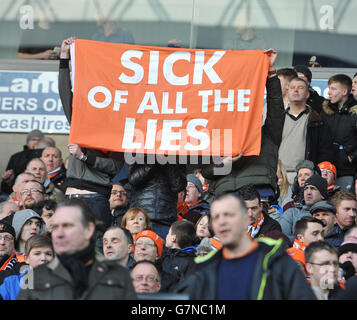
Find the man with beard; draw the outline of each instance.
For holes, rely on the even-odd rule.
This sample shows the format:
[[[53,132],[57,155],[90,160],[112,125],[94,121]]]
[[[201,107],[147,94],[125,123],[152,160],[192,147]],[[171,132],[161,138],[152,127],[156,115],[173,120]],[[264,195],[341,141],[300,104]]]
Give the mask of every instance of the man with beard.
[[[22,190],[20,191],[21,197],[22,208],[27,209],[32,209],[35,205],[44,200],[47,198],[43,184],[42,184],[36,180],[32,180],[24,184]]]

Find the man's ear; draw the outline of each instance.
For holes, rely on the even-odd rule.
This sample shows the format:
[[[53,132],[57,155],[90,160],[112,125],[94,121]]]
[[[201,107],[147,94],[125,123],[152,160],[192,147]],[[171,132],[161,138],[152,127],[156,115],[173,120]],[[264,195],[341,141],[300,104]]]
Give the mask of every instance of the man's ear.
[[[305,268],[307,272],[307,274],[311,274],[312,272],[312,265],[309,263],[305,263]]]
[[[304,238],[302,234],[297,234],[296,238],[298,241],[303,242]]]
[[[177,243],[177,236],[174,234],[171,235],[171,240],[173,243]]]
[[[133,252],[133,244],[128,244],[128,254],[129,254]]]
[[[29,264],[29,256],[28,255],[24,253],[23,255],[24,259],[24,262],[27,264]]]

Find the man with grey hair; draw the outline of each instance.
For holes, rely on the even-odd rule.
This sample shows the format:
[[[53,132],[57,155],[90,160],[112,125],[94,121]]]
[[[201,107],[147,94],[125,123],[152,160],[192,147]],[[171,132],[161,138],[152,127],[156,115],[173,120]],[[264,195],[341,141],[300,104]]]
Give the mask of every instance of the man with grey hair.
[[[315,298],[303,274],[295,262],[286,254],[282,239],[276,240],[263,237],[253,240],[246,231],[250,221],[247,209],[243,200],[231,193],[219,197],[211,204],[212,227],[215,234],[220,240],[223,245],[223,249],[216,251],[212,251],[204,257],[196,258],[197,270],[180,285],[176,292],[184,292],[189,294],[191,299],[214,300],[218,299],[229,300],[298,300],[303,299],[314,300]]]
[[[66,178],[66,170],[63,164],[62,153],[60,149],[54,146],[49,146],[44,148],[40,159],[45,163],[48,177],[53,184],[64,193],[65,189],[64,182]]]
[[[46,164],[39,158],[33,158],[28,164],[26,168],[26,172],[30,172],[30,173],[34,174],[36,180],[42,184],[44,185],[46,194],[48,199],[51,199],[57,201],[55,202],[59,202],[64,199],[64,195],[62,191],[55,187],[55,186],[48,177],[47,175],[47,171]]]
[[[333,154],[331,154],[332,146],[332,139],[329,132],[327,124],[322,119],[317,112],[310,107],[307,103],[309,96],[309,86],[303,79],[296,77],[290,81],[288,88],[288,97],[289,103],[285,113],[285,118],[281,143],[279,149],[279,156],[288,175],[289,182],[292,183],[296,173],[295,169],[298,163],[304,160],[310,160],[316,164],[325,161],[333,161]]]

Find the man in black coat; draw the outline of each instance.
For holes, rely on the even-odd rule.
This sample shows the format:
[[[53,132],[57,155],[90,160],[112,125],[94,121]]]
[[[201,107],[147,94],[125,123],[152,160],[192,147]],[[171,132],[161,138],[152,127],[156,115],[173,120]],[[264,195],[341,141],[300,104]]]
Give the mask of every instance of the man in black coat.
[[[333,150],[335,155],[334,164],[337,170],[337,176],[336,185],[338,185],[343,189],[350,192],[353,190],[354,176],[356,174],[357,160],[357,102],[354,97],[350,92],[352,87],[352,82],[351,78],[343,74],[338,74],[331,77],[328,82],[329,90],[329,99],[324,102],[322,106],[321,117],[328,123],[333,139]]]
[[[254,186],[251,184],[241,188],[238,192],[244,201],[246,206],[248,210],[248,214],[250,221],[248,228],[248,233],[252,238],[256,238],[267,234],[272,231],[282,231],[279,223],[268,215],[263,208],[260,195]]]
[[[134,163],[129,166],[128,178],[131,189],[129,202],[131,208],[142,208],[147,212],[154,231],[162,238],[165,239],[171,224],[177,220],[177,207],[178,193],[186,187],[186,166],[178,164],[161,164],[157,161],[150,165],[146,155],[142,164]]]

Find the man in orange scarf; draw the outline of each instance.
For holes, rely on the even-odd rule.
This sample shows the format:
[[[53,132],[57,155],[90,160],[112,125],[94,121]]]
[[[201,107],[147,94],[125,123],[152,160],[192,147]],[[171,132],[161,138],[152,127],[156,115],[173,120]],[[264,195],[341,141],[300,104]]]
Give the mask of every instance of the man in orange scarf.
[[[295,239],[293,245],[293,247],[286,250],[289,255],[296,261],[297,261],[299,266],[305,268],[305,259],[300,259],[304,254],[305,248],[311,243],[317,241],[323,241],[323,229],[324,225],[322,221],[315,218],[309,216],[305,216],[296,222],[295,229]]]
[[[263,206],[260,195],[255,186],[251,184],[243,187],[238,190],[239,194],[243,199],[248,210],[248,215],[250,220],[250,224],[248,227],[248,232],[251,238],[255,238],[263,236],[268,233],[275,230],[277,231],[281,231],[281,226],[277,221],[273,219],[264,211]]]

